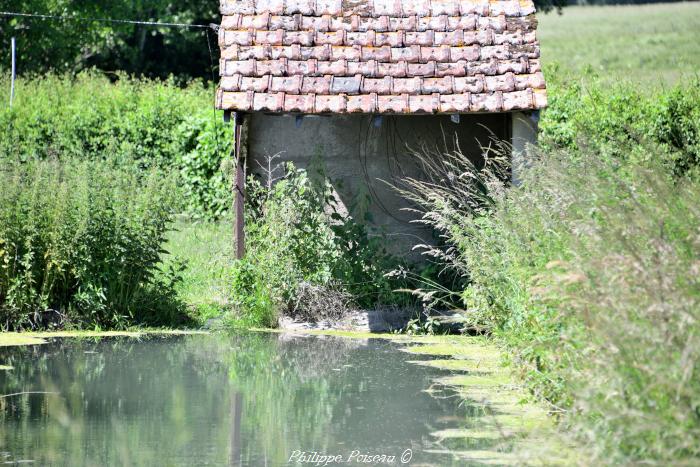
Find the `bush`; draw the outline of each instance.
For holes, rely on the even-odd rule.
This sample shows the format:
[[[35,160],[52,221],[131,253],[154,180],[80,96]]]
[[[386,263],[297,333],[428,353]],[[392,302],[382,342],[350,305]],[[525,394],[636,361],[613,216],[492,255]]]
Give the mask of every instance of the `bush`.
[[[594,77],[583,79],[564,75],[555,67],[549,70],[550,107],[545,111],[541,124],[541,143],[544,149],[565,148],[585,154],[589,151],[607,153],[621,160],[644,161],[652,157],[663,160],[664,165],[681,176],[700,167],[700,78],[696,77],[672,88],[651,93],[640,90],[637,86],[623,82],[611,87],[602,83]]]
[[[50,75],[37,79],[19,80],[17,84],[17,98],[12,109],[3,106],[0,112],[0,159],[21,160],[55,158],[76,158],[93,161],[112,160],[129,166],[136,164],[144,170],[155,168],[179,174],[182,199],[178,208],[196,217],[218,219],[231,203],[226,162],[230,152],[231,143],[220,113],[213,110],[212,90],[195,81],[183,89],[168,81],[135,80],[123,75],[116,75],[114,83],[98,73],[82,73],[74,78]]]
[[[250,326],[276,327],[279,313],[284,313],[319,319],[330,317],[334,313],[323,308],[329,303],[348,305],[348,293],[354,304],[369,307],[396,300],[400,297],[394,293],[397,284],[383,275],[395,261],[383,249],[381,239],[370,240],[365,229],[336,212],[332,188],[321,172],[300,170],[289,164],[285,177],[272,186],[264,187],[255,178],[249,181],[251,208],[246,220],[247,236],[247,253],[244,259],[236,262],[233,268],[232,299],[239,313],[235,322]],[[317,299],[306,301],[303,310],[299,308],[303,297],[308,297],[310,292]],[[318,309],[309,309],[313,303],[324,304]]]
[[[480,172],[462,154],[449,155],[450,171],[432,161],[437,177],[430,185],[412,179],[413,197],[425,210],[424,219],[438,228],[452,244],[451,267],[464,273],[470,284],[462,294],[466,320],[474,328],[490,332],[510,349],[516,367],[533,392],[550,403],[570,429],[592,448],[598,460],[614,463],[690,461],[700,455],[695,441],[700,432],[700,340],[696,331],[700,314],[700,208],[700,185],[694,180],[678,180],[651,154],[647,164],[624,164],[603,152],[582,153],[578,150],[542,152],[527,170],[522,188],[510,189],[501,181],[502,166],[498,160],[488,161]]]
[[[0,315],[3,329],[22,329],[43,325],[42,315],[60,315],[62,324],[77,327],[123,328],[134,323],[171,324],[179,316],[172,286],[178,277],[178,268],[159,268],[162,247],[172,214],[174,179],[154,170],[144,173],[138,169],[104,162],[64,160],[30,160],[23,162],[5,161],[0,168]]]

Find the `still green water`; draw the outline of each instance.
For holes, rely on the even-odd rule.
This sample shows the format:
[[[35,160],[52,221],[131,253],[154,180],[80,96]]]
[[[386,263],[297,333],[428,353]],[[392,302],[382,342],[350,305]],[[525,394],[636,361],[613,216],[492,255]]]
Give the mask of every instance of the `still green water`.
[[[82,466],[141,465],[156,466],[237,465],[251,466],[318,465],[319,455],[338,456],[336,465],[381,465],[395,457],[393,465],[464,465],[436,444],[432,432],[474,424],[475,412],[457,398],[435,398],[425,391],[444,371],[412,364],[400,344],[384,341],[252,333],[232,336],[204,335],[141,339],[115,338],[96,340],[57,339],[45,345],[0,349],[0,364],[14,367],[0,374],[0,464],[33,461],[33,465]],[[458,449],[482,449],[484,441],[462,440]]]

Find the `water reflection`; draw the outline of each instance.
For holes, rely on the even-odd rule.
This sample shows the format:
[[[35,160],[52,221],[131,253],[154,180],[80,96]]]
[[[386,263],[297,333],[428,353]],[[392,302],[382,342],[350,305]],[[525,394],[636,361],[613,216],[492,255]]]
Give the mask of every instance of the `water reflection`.
[[[0,372],[0,394],[24,393],[0,399],[0,461],[34,460],[37,465],[286,465],[294,451],[347,456],[356,450],[363,454],[393,455],[398,459],[406,449],[413,449],[412,465],[440,465],[459,464],[448,455],[438,456],[424,452],[432,447],[430,432],[464,424],[469,407],[460,407],[457,399],[436,399],[423,392],[441,371],[409,364],[397,345],[389,342],[254,334],[232,336],[186,336],[171,338],[83,340],[55,341],[44,346],[0,349],[0,364],[13,366],[14,370]],[[36,390],[55,394],[30,394]]]

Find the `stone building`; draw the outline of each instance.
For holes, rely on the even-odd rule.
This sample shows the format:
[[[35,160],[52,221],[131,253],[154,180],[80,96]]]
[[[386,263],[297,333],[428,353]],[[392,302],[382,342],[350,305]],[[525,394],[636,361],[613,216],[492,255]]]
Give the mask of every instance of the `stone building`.
[[[421,175],[411,150],[426,146],[452,150],[458,140],[461,151],[477,159],[492,136],[512,143],[514,157],[521,157],[536,137],[538,111],[546,106],[547,100],[536,30],[535,8],[531,0],[221,0],[222,23],[219,34],[221,53],[221,78],[216,107],[236,114],[239,124],[245,117],[246,129],[237,154],[246,154],[248,171],[255,171],[272,154],[303,167],[315,158],[320,158],[342,201],[356,217],[367,219],[373,229],[391,236],[398,252],[432,234],[412,222],[413,216],[402,209],[408,204],[389,186],[400,177]],[[239,173],[240,194],[244,174]]]

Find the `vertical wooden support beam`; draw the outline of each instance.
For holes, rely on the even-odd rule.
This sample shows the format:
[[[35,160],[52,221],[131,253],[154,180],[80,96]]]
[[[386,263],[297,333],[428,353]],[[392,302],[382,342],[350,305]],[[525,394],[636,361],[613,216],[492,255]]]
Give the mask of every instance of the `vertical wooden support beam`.
[[[245,115],[240,112],[234,112],[234,155],[236,171],[234,189],[234,213],[235,217],[234,234],[236,258],[241,260],[245,255],[245,212],[244,208],[245,200],[246,165],[243,140],[245,136],[243,130]]]
[[[12,36],[11,41],[11,88],[9,106],[12,107],[14,99],[15,92],[16,70],[16,38]]]

